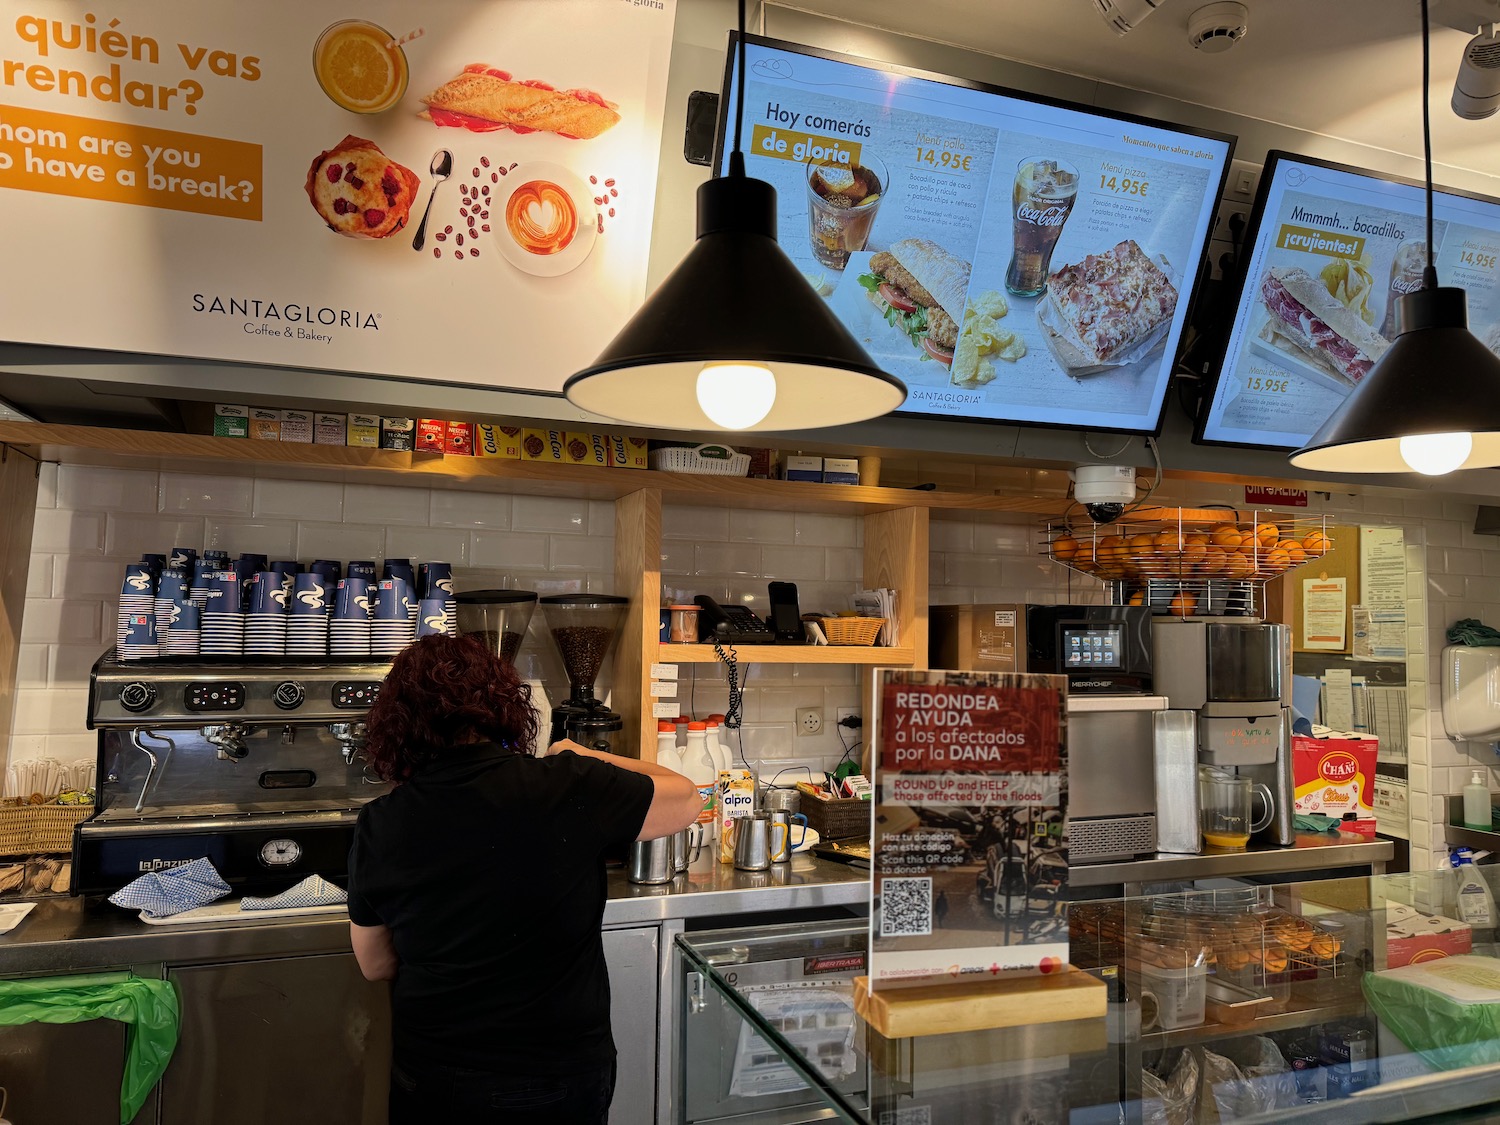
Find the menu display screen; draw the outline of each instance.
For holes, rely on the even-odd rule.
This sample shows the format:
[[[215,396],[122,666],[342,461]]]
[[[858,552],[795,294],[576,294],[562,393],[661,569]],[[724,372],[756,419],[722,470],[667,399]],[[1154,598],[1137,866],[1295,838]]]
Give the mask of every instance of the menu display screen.
[[[1422,186],[1288,153],[1272,152],[1268,156],[1246,243],[1244,280],[1213,395],[1200,415],[1198,441],[1292,449],[1304,446],[1386,351],[1396,334],[1395,300],[1420,286],[1427,252]],[[1500,202],[1441,190],[1434,195],[1434,252],[1440,283],[1466,289],[1471,331],[1490,348],[1500,353]]]
[[[877,362],[908,384],[903,413],[1132,432],[1156,432],[1178,343],[1232,149],[1233,140],[1047,101],[749,36],[742,143],[748,173],[778,189],[778,242]],[[721,171],[727,170],[738,81],[733,44],[721,113]]]
[[[1119,626],[1065,627],[1061,628],[1061,650],[1064,655],[1065,669],[1121,669],[1122,631]]]

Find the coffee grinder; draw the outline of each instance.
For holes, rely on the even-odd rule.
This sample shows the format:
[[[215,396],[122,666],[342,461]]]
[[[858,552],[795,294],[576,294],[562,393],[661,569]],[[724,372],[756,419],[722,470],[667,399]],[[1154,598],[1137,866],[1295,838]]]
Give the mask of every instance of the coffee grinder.
[[[540,598],[546,624],[557,645],[570,683],[569,699],[552,709],[549,744],[568,738],[588,748],[605,752],[616,752],[612,743],[623,728],[623,718],[594,697],[594,688],[600,669],[615,641],[629,604],[626,597],[590,594],[567,594]]]
[[[537,593],[529,591],[490,589],[460,592],[455,595],[458,631],[460,635],[476,637],[505,663],[513,665],[523,642],[538,599]]]

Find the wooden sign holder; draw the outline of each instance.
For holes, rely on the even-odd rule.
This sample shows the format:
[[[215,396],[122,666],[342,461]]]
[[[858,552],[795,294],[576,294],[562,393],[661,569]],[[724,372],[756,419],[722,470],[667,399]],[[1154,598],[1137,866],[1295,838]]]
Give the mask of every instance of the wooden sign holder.
[[[1034,975],[871,990],[868,976],[854,978],[854,1001],[857,1014],[888,1039],[894,1039],[995,1029],[1104,1017],[1106,1010],[1107,986],[1092,975],[1070,967],[1066,971],[1049,975]]]

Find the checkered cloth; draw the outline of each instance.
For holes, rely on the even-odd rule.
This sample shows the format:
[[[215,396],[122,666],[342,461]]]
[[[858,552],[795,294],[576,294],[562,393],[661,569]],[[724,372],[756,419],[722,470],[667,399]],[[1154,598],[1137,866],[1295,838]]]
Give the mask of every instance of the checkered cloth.
[[[316,875],[312,875],[280,894],[268,897],[244,896],[239,907],[243,911],[289,909],[347,903],[347,894],[344,890]]]
[[[231,889],[206,857],[179,867],[144,875],[123,887],[108,899],[122,908],[138,910],[150,918],[166,917],[209,904],[229,894]]]

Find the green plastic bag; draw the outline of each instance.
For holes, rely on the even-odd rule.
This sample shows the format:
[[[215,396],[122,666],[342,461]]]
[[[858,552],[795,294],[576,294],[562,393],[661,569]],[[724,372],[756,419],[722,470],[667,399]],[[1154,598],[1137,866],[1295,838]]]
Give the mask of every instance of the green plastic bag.
[[[60,1024],[109,1019],[128,1024],[126,1057],[120,1097],[122,1125],[132,1122],[169,1063],[180,1034],[180,1003],[174,987],[168,981],[139,978],[125,973],[100,974],[0,980],[0,1026],[16,1026],[33,1022]]]
[[[1472,955],[1458,955],[1367,974],[1360,980],[1365,997],[1382,1022],[1409,1048],[1437,1070],[1451,1070],[1500,1062],[1500,960]]]

